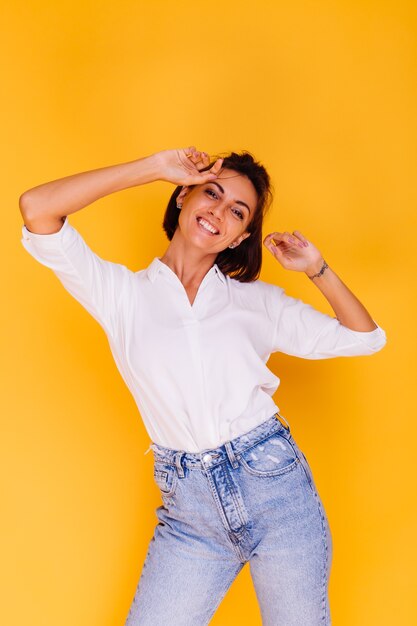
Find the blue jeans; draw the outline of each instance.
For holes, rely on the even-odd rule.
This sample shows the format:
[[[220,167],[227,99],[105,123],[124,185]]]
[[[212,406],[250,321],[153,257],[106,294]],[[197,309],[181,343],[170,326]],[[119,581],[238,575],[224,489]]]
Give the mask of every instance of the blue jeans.
[[[164,504],[156,509],[159,522],[155,529],[125,626],[206,626],[242,567],[248,562],[264,626],[322,626],[331,624],[328,595],[328,586],[332,556],[332,539],[326,514],[307,460],[292,436],[288,423],[277,413],[248,432],[214,449],[196,453],[174,450],[151,444],[154,455],[154,476]]]

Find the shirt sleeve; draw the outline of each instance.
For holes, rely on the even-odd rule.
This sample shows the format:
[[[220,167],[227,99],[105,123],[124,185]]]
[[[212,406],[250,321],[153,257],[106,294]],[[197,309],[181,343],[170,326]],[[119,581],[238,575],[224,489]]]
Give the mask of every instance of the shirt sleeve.
[[[371,331],[354,331],[341,324],[337,318],[323,313],[301,300],[287,295],[283,288],[271,284],[271,293],[270,306],[273,306],[270,316],[273,321],[272,337],[273,336],[271,352],[280,352],[307,359],[323,359],[344,356],[351,356],[370,355],[382,349],[386,343],[386,332],[375,322],[378,327]]]
[[[85,308],[104,329],[107,334],[114,335],[117,331],[117,327],[120,320],[120,313],[134,273],[125,266],[102,259],[90,249],[80,234],[69,222],[66,216],[65,220],[59,232],[48,234],[33,233],[23,226],[21,243],[26,250],[40,263],[52,270],[69,293]]]

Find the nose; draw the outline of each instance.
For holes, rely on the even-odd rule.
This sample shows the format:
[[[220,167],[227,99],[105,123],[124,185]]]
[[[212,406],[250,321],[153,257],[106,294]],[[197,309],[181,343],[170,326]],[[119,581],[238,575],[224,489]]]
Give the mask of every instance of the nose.
[[[219,221],[223,221],[223,214],[226,207],[224,206],[225,207],[218,205],[215,207],[211,207],[208,212],[218,219]]]

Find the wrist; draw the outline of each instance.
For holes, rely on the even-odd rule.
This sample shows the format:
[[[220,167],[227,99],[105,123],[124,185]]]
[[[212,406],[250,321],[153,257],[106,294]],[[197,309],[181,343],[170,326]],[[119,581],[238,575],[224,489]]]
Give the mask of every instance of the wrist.
[[[311,279],[321,278],[325,271],[328,267],[328,265],[324,259],[325,258],[321,258],[320,260],[308,267],[305,271],[306,275]]]
[[[161,180],[161,169],[160,160],[157,153],[144,157],[136,160],[130,163],[132,167],[131,174],[133,180],[132,185],[139,185],[153,182]]]

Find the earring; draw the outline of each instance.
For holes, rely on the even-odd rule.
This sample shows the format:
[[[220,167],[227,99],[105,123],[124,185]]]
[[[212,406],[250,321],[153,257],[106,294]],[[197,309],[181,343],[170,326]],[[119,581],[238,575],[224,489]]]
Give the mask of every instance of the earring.
[[[181,211],[182,206],[183,205],[177,204],[177,209],[180,209]]]
[[[235,244],[231,244],[230,243],[229,248],[235,248]]]

